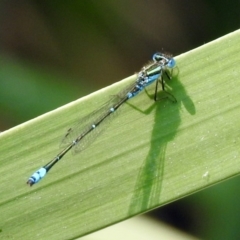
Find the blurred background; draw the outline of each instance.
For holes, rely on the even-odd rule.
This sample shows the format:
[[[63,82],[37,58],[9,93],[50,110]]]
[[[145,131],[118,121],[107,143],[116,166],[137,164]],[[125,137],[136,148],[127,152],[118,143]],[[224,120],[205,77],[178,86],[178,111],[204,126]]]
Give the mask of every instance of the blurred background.
[[[6,130],[106,86],[129,76],[138,71],[151,57],[154,52],[163,50],[171,53],[175,56],[195,48],[224,35],[238,29],[240,24],[240,0],[197,0],[193,1],[161,0],[127,0],[114,1],[108,0],[97,1],[85,0],[78,1],[16,0],[1,0],[0,5],[0,109],[1,113],[0,124],[0,131]],[[235,178],[221,184],[148,213],[151,217],[162,220],[197,237],[207,239],[239,239],[240,233],[240,219],[239,215],[240,205],[238,197],[240,178]]]

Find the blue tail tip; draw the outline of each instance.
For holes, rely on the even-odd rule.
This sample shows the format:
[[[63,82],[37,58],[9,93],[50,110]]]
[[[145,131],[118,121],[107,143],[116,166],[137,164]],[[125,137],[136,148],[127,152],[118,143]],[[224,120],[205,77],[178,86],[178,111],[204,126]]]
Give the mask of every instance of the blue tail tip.
[[[30,187],[31,186],[38,182],[46,175],[47,171],[43,166],[42,168],[41,168],[37,171],[28,179],[27,183]]]

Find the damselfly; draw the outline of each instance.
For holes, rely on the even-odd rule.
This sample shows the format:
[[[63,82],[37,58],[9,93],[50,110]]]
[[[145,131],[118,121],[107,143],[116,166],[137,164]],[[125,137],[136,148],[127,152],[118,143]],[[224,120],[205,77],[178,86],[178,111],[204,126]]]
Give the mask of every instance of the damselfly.
[[[65,136],[65,140],[70,139],[70,141],[63,151],[62,151],[54,158],[48,163],[35,172],[28,180],[27,183],[31,186],[36,183],[40,181],[53,166],[73,147],[76,151],[80,151],[84,149],[86,145],[88,145],[93,142],[87,141],[91,136],[96,134],[98,129],[109,117],[115,113],[120,106],[128,100],[134,97],[140,93],[143,89],[154,82],[156,82],[154,100],[157,101],[158,83],[160,83],[163,91],[172,96],[175,101],[175,97],[173,96],[165,90],[165,83],[163,77],[165,74],[168,79],[171,79],[171,74],[170,70],[175,67],[176,63],[170,54],[156,53],[153,56],[152,61],[142,68],[140,72],[137,74],[137,78],[135,82],[130,86],[123,90],[113,99],[109,102],[104,105],[104,107],[85,117],[86,120],[83,126],[74,128],[70,128]],[[81,121],[78,123],[81,124]]]

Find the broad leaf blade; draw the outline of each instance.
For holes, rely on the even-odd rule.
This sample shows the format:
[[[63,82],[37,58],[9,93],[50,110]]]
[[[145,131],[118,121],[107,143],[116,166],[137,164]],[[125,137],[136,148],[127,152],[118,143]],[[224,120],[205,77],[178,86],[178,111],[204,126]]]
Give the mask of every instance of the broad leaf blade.
[[[149,210],[188,195],[233,176],[239,174],[239,149],[238,145],[240,132],[239,110],[240,100],[239,74],[240,70],[240,50],[239,42],[240,32],[237,31],[224,37],[177,57],[178,70],[168,89],[179,101],[175,104],[166,99],[156,103],[150,100],[146,94],[142,93],[120,109],[117,115],[106,128],[105,132],[87,149],[76,155],[68,154],[55,166],[41,182],[31,188],[24,184],[31,174],[54,157],[59,151],[58,146],[65,132],[82,116],[98,108],[112,95],[134,80],[135,76],[118,83],[5,132],[0,134],[1,197],[0,208],[1,216],[0,220],[1,238],[36,239],[68,239],[75,238]],[[153,94],[154,85],[147,89]]]

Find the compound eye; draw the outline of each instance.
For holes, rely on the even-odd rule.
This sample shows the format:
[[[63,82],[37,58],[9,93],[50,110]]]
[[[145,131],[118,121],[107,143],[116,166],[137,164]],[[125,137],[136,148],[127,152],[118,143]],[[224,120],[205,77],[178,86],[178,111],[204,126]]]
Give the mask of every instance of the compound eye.
[[[154,60],[152,61],[159,62],[162,58],[162,54],[160,53],[155,53],[152,58]]]
[[[167,65],[169,68],[174,68],[176,66],[176,62],[173,58],[171,59],[170,59]]]

